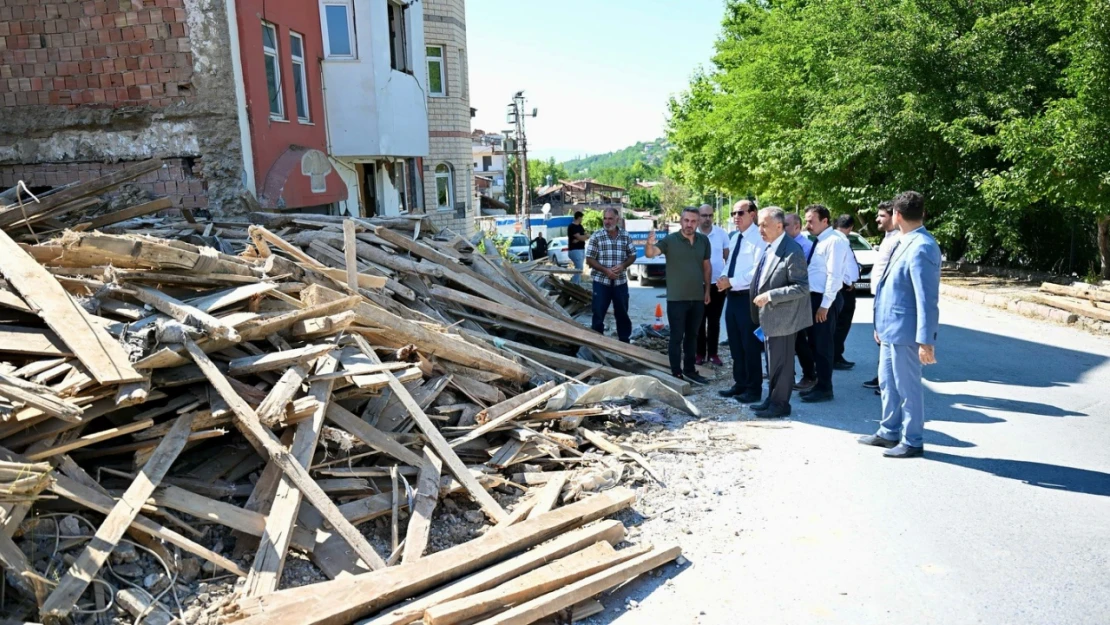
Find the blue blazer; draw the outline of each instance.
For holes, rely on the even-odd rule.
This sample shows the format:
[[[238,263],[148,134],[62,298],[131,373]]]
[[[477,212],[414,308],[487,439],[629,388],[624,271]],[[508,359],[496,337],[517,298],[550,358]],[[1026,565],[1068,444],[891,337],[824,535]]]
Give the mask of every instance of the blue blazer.
[[[875,329],[882,342],[896,345],[935,344],[939,325],[939,290],[941,270],[941,253],[935,238],[923,227],[902,236],[875,288],[874,303]]]

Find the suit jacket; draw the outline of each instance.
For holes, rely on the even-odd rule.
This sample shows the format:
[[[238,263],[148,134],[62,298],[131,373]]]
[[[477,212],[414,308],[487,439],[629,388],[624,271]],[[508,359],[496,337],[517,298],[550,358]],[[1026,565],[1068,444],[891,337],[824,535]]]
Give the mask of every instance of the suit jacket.
[[[811,326],[813,321],[809,293],[808,269],[805,256],[800,245],[790,237],[784,237],[775,253],[765,261],[759,275],[759,284],[751,287],[752,301],[760,294],[768,293],[771,301],[761,308],[751,303],[751,316],[763,329],[764,334],[769,337],[786,336]]]
[[[898,345],[935,344],[939,323],[939,290],[941,270],[941,252],[935,239],[923,228],[901,236],[882,275],[878,279],[874,294],[874,312],[875,328],[882,342]]]

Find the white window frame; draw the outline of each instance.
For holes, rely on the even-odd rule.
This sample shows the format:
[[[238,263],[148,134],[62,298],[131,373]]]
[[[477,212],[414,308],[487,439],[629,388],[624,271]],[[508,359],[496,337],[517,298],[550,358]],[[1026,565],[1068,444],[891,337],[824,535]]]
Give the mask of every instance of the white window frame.
[[[453,168],[450,163],[442,162],[437,164],[433,170],[436,184],[436,198],[437,210],[454,210],[454,198],[455,194],[454,183]],[[439,204],[439,185],[441,178],[446,180],[447,190],[447,205],[443,205]],[[438,168],[443,165],[447,170],[441,173]]]
[[[428,92],[430,97],[448,97],[448,89],[446,71],[446,47],[442,45],[426,45],[426,62],[428,74]],[[439,73],[441,92],[436,92],[432,91],[432,83],[431,79],[432,73],[431,64],[435,58],[439,65]],[[433,57],[427,54],[427,50],[434,48],[440,51],[440,57]]]
[[[358,59],[354,14],[353,0],[320,0],[319,4],[324,50],[325,60],[354,60]],[[333,54],[331,50],[326,11],[328,5],[335,6],[344,6],[347,10],[347,19],[348,35],[351,47],[350,54]]]
[[[408,23],[406,12],[408,5],[397,0],[387,0],[387,5],[393,9],[396,17],[395,23],[398,27],[395,34],[393,30],[393,24],[388,23],[388,12],[387,15],[387,32],[391,49],[391,70],[413,74],[411,47],[407,30]],[[396,68],[393,62],[394,57],[396,61]]]
[[[290,38],[299,40],[301,52],[300,56],[294,54],[294,50],[291,42],[291,60],[293,72],[299,74],[302,90],[300,96],[296,92],[296,84],[294,81],[294,95],[296,99],[299,99],[305,113],[303,117],[298,114],[297,117],[298,121],[306,124],[311,123],[311,112],[309,104],[306,66],[305,57],[305,39],[303,35],[290,30]]]
[[[264,37],[263,42],[264,62],[266,57],[273,57],[274,61],[274,77],[276,84],[276,91],[278,110],[276,113],[269,109],[269,84],[267,84],[267,94],[269,115],[272,120],[284,121],[286,119],[285,115],[280,64],[279,43],[279,32],[275,24],[264,21],[261,22],[263,30],[270,29],[273,33],[274,47],[267,46]]]

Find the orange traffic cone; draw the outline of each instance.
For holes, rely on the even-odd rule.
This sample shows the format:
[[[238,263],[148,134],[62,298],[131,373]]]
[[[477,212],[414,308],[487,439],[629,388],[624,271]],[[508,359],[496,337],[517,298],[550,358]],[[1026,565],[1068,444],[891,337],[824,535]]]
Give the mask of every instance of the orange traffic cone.
[[[657,303],[655,311],[655,321],[653,326],[653,330],[660,331],[664,329],[663,312],[661,304]]]

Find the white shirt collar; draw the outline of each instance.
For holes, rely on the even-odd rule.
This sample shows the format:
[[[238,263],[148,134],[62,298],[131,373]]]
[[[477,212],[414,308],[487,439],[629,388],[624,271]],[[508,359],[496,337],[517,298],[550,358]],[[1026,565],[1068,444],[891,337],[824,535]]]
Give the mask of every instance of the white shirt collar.
[[[827,228],[817,237],[819,241],[823,241],[827,240],[830,236],[834,236],[834,233],[839,233],[831,226]]]
[[[777,237],[774,241],[772,241],[766,249],[766,254],[772,254],[776,253],[785,237],[785,232]]]

